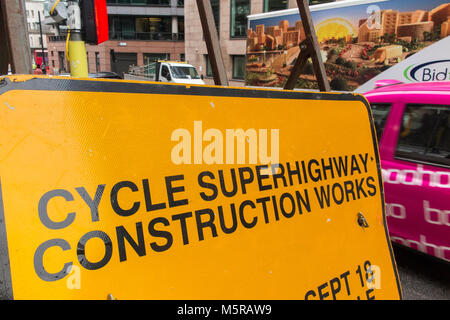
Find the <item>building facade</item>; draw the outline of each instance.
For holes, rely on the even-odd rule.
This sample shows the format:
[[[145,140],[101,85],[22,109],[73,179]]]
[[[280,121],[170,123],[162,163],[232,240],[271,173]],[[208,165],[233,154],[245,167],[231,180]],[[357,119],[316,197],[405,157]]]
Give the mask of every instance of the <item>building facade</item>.
[[[41,64],[43,59],[42,51],[44,51],[44,61],[47,66],[48,62],[47,41],[47,37],[53,35],[55,32],[55,27],[46,25],[43,23],[46,12],[45,0],[25,0],[27,26],[29,37],[29,41],[31,52],[33,66],[36,67]],[[40,31],[41,26],[43,35],[41,38]],[[38,20],[40,16],[41,21]],[[42,22],[42,25],[39,24]]]
[[[184,5],[183,0],[107,0],[107,7],[109,27],[109,40],[99,45],[86,45],[89,73],[93,73],[109,71],[115,72],[121,75],[127,72],[130,66],[142,65],[158,59],[185,60],[184,35]],[[61,36],[49,37],[48,47],[51,70],[55,74],[70,72],[70,64],[66,61],[65,48],[66,37],[63,32]]]

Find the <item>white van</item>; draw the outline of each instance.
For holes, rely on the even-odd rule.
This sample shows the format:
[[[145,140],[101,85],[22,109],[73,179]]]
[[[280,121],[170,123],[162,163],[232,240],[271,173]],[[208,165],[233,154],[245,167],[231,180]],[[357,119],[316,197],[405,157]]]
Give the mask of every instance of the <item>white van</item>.
[[[185,62],[175,61],[160,60],[144,66],[136,67],[132,68],[129,74],[124,74],[125,79],[145,80],[167,82],[189,84],[205,84],[203,77],[199,75],[195,67]]]

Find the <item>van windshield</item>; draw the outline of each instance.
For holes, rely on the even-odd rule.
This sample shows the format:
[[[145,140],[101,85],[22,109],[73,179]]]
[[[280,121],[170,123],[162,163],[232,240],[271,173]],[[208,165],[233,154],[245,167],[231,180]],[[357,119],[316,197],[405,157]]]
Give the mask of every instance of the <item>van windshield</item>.
[[[171,66],[172,74],[174,78],[185,79],[200,79],[199,75],[194,67],[182,66]]]

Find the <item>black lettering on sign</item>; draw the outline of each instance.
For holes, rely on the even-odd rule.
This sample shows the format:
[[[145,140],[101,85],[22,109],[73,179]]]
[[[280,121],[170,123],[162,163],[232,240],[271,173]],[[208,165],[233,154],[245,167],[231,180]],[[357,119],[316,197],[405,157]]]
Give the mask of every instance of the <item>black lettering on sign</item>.
[[[299,214],[302,214],[303,212],[303,211],[302,207],[306,207],[304,208],[309,212],[311,212],[311,209],[310,202],[307,189],[304,189],[304,196],[298,191],[295,192],[297,201],[297,203],[299,210]]]
[[[136,222],[131,218],[132,228],[127,230],[125,226],[115,226],[119,262],[128,261],[130,248],[140,257],[147,255],[147,244],[154,252],[162,252],[170,249],[180,233],[184,245],[189,245],[189,231],[194,232],[196,227],[199,241],[203,241],[210,233],[213,238],[218,237],[221,229],[224,234],[230,234],[236,231],[239,225],[247,229],[255,228],[259,218],[263,218],[266,224],[275,220],[269,214],[274,216],[276,221],[294,218],[296,211],[300,216],[304,210],[311,213],[311,205],[307,189],[299,190],[281,190],[280,195],[266,194],[257,199],[251,198],[228,202],[217,206],[217,212],[209,208],[196,208],[191,211],[172,215],[168,218],[162,217],[151,217],[147,227],[149,235],[157,239],[146,241],[143,228],[143,222]],[[220,191],[225,197],[248,194],[250,190],[254,192],[285,188],[297,184],[308,183],[308,176],[317,200],[322,209],[328,207],[334,203],[338,205],[347,202],[376,195],[377,189],[374,176],[352,178],[345,181],[315,184],[316,182],[343,176],[367,172],[368,153],[350,156],[296,161],[292,166],[288,161],[285,165],[279,164],[271,164],[272,178],[264,171],[269,169],[268,165],[248,166],[226,170],[230,173],[219,170],[215,173],[208,171],[201,172],[198,176],[198,186],[203,189],[198,193],[203,201],[212,201],[217,199]],[[187,196],[182,196],[186,189],[180,182],[185,180],[183,174],[164,177],[167,201],[161,201],[152,197],[149,179],[142,179],[142,189],[143,195],[139,193],[141,187],[131,181],[121,181],[112,186],[110,193],[111,208],[118,216],[129,217],[138,212],[144,199],[146,212],[151,212],[186,205],[190,202]],[[52,201],[64,201],[68,208],[78,195],[82,198],[77,201],[90,209],[90,215],[86,212],[87,218],[94,222],[100,221],[100,203],[106,188],[106,184],[99,184],[95,190],[83,187],[77,187],[72,192],[62,189],[48,191],[39,199],[38,208],[39,218],[44,226],[50,229],[61,229],[69,227],[82,212],[70,212],[66,209],[62,218],[52,219]],[[77,245],[76,250],[79,262],[86,270],[97,270],[106,265],[112,257],[113,247],[110,237],[104,231],[94,230],[83,235]],[[62,239],[52,239],[41,244],[37,249],[34,256],[35,271],[42,280],[53,281],[63,278],[69,273],[72,262],[61,263],[57,268],[64,267],[60,271],[53,273],[45,269],[45,252],[51,247],[65,251],[72,249],[69,243]],[[347,271],[316,287],[305,294],[305,299],[336,299],[350,291]],[[101,261],[89,261],[89,248],[86,256],[86,243],[93,238],[100,239],[105,249],[101,254]],[[369,290],[366,293],[368,299],[374,298],[374,292]],[[177,226],[170,227],[178,221],[180,229],[172,233]],[[124,192],[123,196],[119,197],[119,192]]]
[[[186,219],[192,217],[192,212],[188,212],[184,213],[178,214],[172,216],[172,221],[180,220],[180,226],[183,240],[183,244],[185,245],[189,244],[188,232],[187,231]]]
[[[354,190],[354,186],[352,181],[344,181],[344,186],[346,197],[346,201],[349,202],[349,194],[352,194],[353,200],[357,199],[355,197]]]
[[[166,218],[162,217],[157,217],[150,221],[148,228],[149,234],[155,237],[165,238],[167,242],[163,245],[158,244],[155,242],[150,243],[151,248],[156,252],[162,252],[167,250],[172,246],[173,242],[173,238],[171,233],[167,231],[163,230],[157,230],[155,229],[155,225],[159,223],[163,224],[165,226],[169,226],[170,224],[168,220]]]
[[[329,297],[329,292],[323,292],[327,287],[328,286],[328,282],[325,282],[325,283],[319,286],[318,288],[319,298],[320,300],[324,300],[328,295]]]
[[[49,218],[47,208],[48,210],[48,203],[50,199],[57,197],[61,197],[68,201],[74,201],[73,195],[69,192],[65,190],[61,189],[56,189],[58,190],[53,190],[49,191],[42,196],[39,201],[38,207],[38,211],[39,217],[43,225],[50,229],[62,229],[67,227],[74,221],[75,217],[75,213],[73,212],[68,214],[65,220],[58,222],[53,221]]]
[[[295,212],[295,205],[294,200],[291,194],[289,193],[283,193],[280,198],[280,206],[281,212],[286,218],[290,218],[294,216]],[[290,203],[289,206],[285,206],[285,201],[283,201],[287,198],[289,199],[288,203]],[[292,208],[289,210],[291,211],[287,211],[286,207]]]
[[[225,223],[225,220],[222,206],[218,206],[218,208],[220,224],[222,231],[226,234],[230,234],[234,232],[237,228],[237,219],[235,205],[233,202],[230,206],[232,219],[232,223],[233,223],[231,227],[227,227]]]
[[[66,240],[62,239],[52,239],[47,241],[46,241],[39,246],[35,252],[34,259],[34,266],[36,274],[38,275],[40,279],[50,282],[59,280],[65,277],[68,273],[72,265],[72,262],[68,262],[64,264],[62,268],[59,272],[53,273],[48,272],[44,267],[43,258],[45,251],[49,248],[54,247],[58,247],[65,251],[72,249],[69,244]]]
[[[98,207],[102,196],[106,185],[104,184],[103,184],[98,186],[95,195],[93,199],[91,198],[84,187],[81,187],[75,188],[76,190],[85,202],[89,207],[91,212],[91,218],[92,222],[100,221],[99,220],[99,218]]]
[[[269,223],[268,211],[267,210],[266,202],[270,201],[270,197],[263,197],[265,198],[260,198],[256,199],[256,203],[261,203],[263,208],[264,219],[266,224]]]
[[[268,165],[258,165],[260,166],[256,166],[256,172],[259,189],[261,191],[273,189],[271,185],[264,185],[262,181],[269,178],[269,175],[265,174],[261,174],[261,172],[263,169],[266,173],[268,169]]]
[[[284,166],[281,164],[276,164],[272,165],[272,173],[274,188],[278,188],[278,181],[280,178],[283,183],[283,186],[286,187],[288,186],[287,183],[285,176],[284,177],[285,171]],[[280,172],[276,173],[277,169],[276,171],[277,167],[279,170],[279,171]]]
[[[277,203],[276,198],[275,196],[272,196],[272,201],[274,212],[275,218],[277,222],[279,220],[279,216]]]
[[[339,177],[346,176],[347,176],[347,168],[348,162],[347,160],[348,156],[345,156],[345,162],[342,157],[338,157],[338,162],[337,164],[336,159],[334,156],[333,159],[334,166]]]
[[[332,194],[334,202],[339,205],[340,204],[342,204],[344,200],[344,192],[342,187],[339,182],[332,185]],[[338,193],[336,190],[337,188],[339,191]]]
[[[358,183],[358,179],[355,179],[355,182],[357,194],[357,198],[360,199],[361,195],[362,194],[366,199],[367,197],[367,195],[362,185],[365,179],[366,178],[362,178],[360,181],[360,183]]]
[[[208,177],[214,181],[215,177],[213,173],[208,171],[204,171],[199,174],[198,179],[198,184],[203,188],[209,189],[213,191],[211,195],[207,195],[206,193],[202,192],[200,194],[201,198],[206,201],[211,201],[216,199],[218,195],[218,189],[215,184],[209,183],[204,181],[203,177]]]
[[[253,182],[254,181],[254,177],[253,170],[249,167],[242,167],[237,171],[239,171],[239,175],[241,183],[242,194],[246,194],[246,184],[249,184]],[[245,177],[245,173],[248,173],[248,177]]]
[[[117,197],[118,195],[119,190],[123,188],[128,188],[132,190],[134,192],[138,191],[138,187],[133,182],[129,181],[121,181],[113,186],[110,196],[112,208],[118,215],[123,216],[130,216],[137,212],[140,206],[140,202],[134,202],[131,208],[129,209],[123,209],[119,206]]]
[[[189,204],[187,199],[175,200],[174,199],[174,193],[184,192],[184,186],[173,187],[171,182],[177,181],[184,180],[184,175],[174,175],[176,176],[171,176],[165,177],[167,193],[168,199],[169,207],[175,207]]]
[[[331,178],[334,178],[334,173],[333,169],[332,160],[330,157],[328,160],[328,165],[325,165],[325,162],[323,158],[322,157],[321,161],[323,172],[323,176],[326,181],[327,177],[327,170],[329,170],[331,175]]]
[[[320,186],[320,196],[317,187],[314,187],[314,190],[321,209],[323,210],[325,203],[328,208],[330,205],[330,186],[328,185],[327,184],[326,189],[322,186]]]
[[[96,270],[101,268],[107,264],[111,258],[113,249],[111,240],[109,236],[104,232],[99,230],[95,230],[89,232],[82,236],[78,243],[77,248],[77,252],[78,260],[83,267],[89,270]],[[105,252],[104,257],[100,261],[96,262],[92,262],[87,260],[86,256],[85,247],[87,242],[93,238],[97,238],[101,239],[103,243],[105,248]]]
[[[330,283],[331,293],[334,301],[335,299],[336,301],[336,294],[341,291],[341,286],[339,278],[336,277],[332,279],[331,278]]]
[[[320,170],[318,161],[314,159],[313,159],[309,161],[308,166],[308,172],[310,177],[312,181],[317,182],[322,180],[321,170]],[[312,164],[313,164],[317,167],[314,171],[312,168]]]
[[[294,175],[297,176],[298,181],[298,185],[302,183],[302,180],[299,165],[298,161],[295,161],[295,165],[296,169],[295,170],[291,170],[290,164],[291,163],[287,162],[287,172],[289,180],[290,185],[292,186],[294,182],[293,183],[293,178],[292,178]]]
[[[375,300],[375,296],[373,295],[374,291],[374,290],[372,287],[370,290],[369,288],[366,292],[366,296],[368,300]]]
[[[245,219],[244,214],[244,208],[247,206],[249,206],[254,209],[256,207],[254,203],[252,201],[248,200],[242,202],[239,208],[239,214],[242,225],[246,228],[252,228],[256,225],[257,221],[257,217],[255,216],[251,222],[247,222]]]
[[[367,168],[368,154],[366,153],[364,157],[364,159],[361,154],[359,154],[360,160],[362,161],[364,168],[366,174],[368,170]]]
[[[204,240],[204,236],[203,231],[204,228],[208,227],[212,230],[211,231],[213,237],[217,237],[217,232],[214,223],[215,214],[214,213],[211,209],[207,208],[207,209],[198,210],[195,212],[199,241],[200,241]],[[209,219],[206,221],[202,221],[201,215],[208,215]]]
[[[118,243],[119,257],[120,262],[126,261],[127,259],[125,244],[125,238],[132,247],[136,253],[140,256],[145,256],[146,252],[142,225],[141,221],[136,224],[136,231],[138,242],[136,242],[133,238],[126,230],[123,226],[116,227],[117,243]]]
[[[355,155],[352,155],[351,160],[351,172],[350,170],[351,175],[353,175],[355,171],[359,171],[358,172],[360,175],[361,171],[360,169]]]
[[[237,186],[235,169],[231,169],[230,171],[232,182],[232,191],[227,191],[226,184],[224,178],[223,170],[219,170],[218,172],[219,176],[220,185],[223,195],[225,195],[227,197],[233,197],[237,192]]]
[[[308,291],[305,295],[305,300],[309,300],[309,298],[310,296],[315,297],[316,297],[316,294],[314,290],[312,290]]]
[[[340,278],[343,279],[344,279],[346,286],[347,293],[350,297],[350,289],[348,281],[348,278],[347,278],[350,273],[350,271],[347,271],[342,274],[341,274]]]
[[[373,183],[375,182],[374,178],[372,176],[368,176],[370,177],[367,177],[366,182],[367,186],[372,190],[367,192],[371,196],[377,195],[376,194],[376,187]],[[371,181],[372,183],[369,182]]]
[[[306,300],[311,299],[309,298],[318,296],[319,300],[323,300],[330,296],[330,292],[333,300],[337,300],[337,295],[341,292],[343,288],[343,284],[342,279],[344,280],[347,293],[348,296],[350,296],[350,290],[347,276],[348,277],[351,271],[347,271],[343,273],[338,277],[335,277],[330,280],[325,282],[318,286],[316,290],[310,290],[306,292],[305,297]]]
[[[149,183],[148,179],[143,179],[143,188],[147,212],[158,210],[160,210],[166,208],[166,204],[163,202],[164,203],[153,204],[152,202],[150,190]]]
[[[300,172],[300,168],[298,164],[298,161],[295,161],[295,170],[291,170],[291,165],[288,161],[288,163],[286,163],[288,176],[289,178],[289,184],[292,186],[294,184],[294,180],[292,178],[294,175],[297,176],[298,181],[298,185],[302,183],[302,177]]]

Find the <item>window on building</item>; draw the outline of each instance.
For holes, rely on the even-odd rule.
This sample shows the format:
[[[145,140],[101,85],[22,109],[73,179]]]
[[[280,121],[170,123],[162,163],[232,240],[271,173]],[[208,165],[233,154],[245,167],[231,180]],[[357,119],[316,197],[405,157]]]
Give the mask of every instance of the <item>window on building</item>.
[[[210,0],[213,13],[213,15],[217,31],[218,35],[220,34],[219,29],[220,31],[220,1],[218,0]]]
[[[210,0],[211,6],[212,8],[213,16],[217,32],[218,37],[220,38],[220,0]],[[203,40],[205,39],[203,33]]]
[[[178,33],[179,35],[183,35],[184,37],[184,17],[178,16],[177,19],[178,29]],[[183,39],[179,39],[177,40],[181,40]]]
[[[142,17],[136,18],[136,30],[137,36],[139,40],[172,40],[172,17],[168,16],[153,16],[151,17]]]
[[[95,57],[96,71],[97,73],[100,72],[100,54],[99,52],[95,52]]]
[[[264,1],[263,6],[264,12],[269,12],[274,11],[287,9],[288,7],[288,0],[262,0]]]
[[[245,75],[245,55],[233,55],[232,58],[232,79],[236,79],[243,80]]]
[[[334,2],[337,0],[309,0],[309,5],[313,5],[325,3]]]
[[[149,64],[158,60],[169,60],[170,58],[170,54],[168,53],[144,53],[143,56],[144,65],[145,65]]]
[[[395,156],[402,159],[438,164],[439,165],[450,166],[450,105],[445,106],[441,105],[407,105],[403,115]]]
[[[135,18],[127,16],[109,16],[109,26],[110,37],[112,40],[131,39],[135,39],[136,33]]]
[[[168,0],[147,0],[147,5],[154,5],[159,6],[157,5],[164,6],[170,5],[170,1]]]
[[[391,108],[391,104],[371,104],[371,107],[375,125],[378,142],[380,139],[385,126],[385,124]]]
[[[230,26],[230,36],[237,38],[245,38],[247,31],[247,17],[250,13],[250,0],[231,0]]]
[[[107,4],[114,5],[170,5],[170,0],[107,0]]]
[[[58,51],[58,57],[59,69],[59,73],[65,73],[67,72],[65,60],[65,52],[63,51]],[[69,67],[69,64],[68,65]]]
[[[213,75],[210,61],[208,55],[205,55],[206,74],[206,77],[213,77]]]
[[[110,34],[110,38],[113,40],[167,40],[172,40],[172,17],[168,16],[132,17],[130,16],[113,16],[109,16]]]
[[[183,53],[181,54],[180,55],[180,61],[185,61],[185,54]]]
[[[86,58],[88,70],[88,74],[89,73],[91,72],[91,70],[89,62],[89,54],[90,53],[86,52]]]

